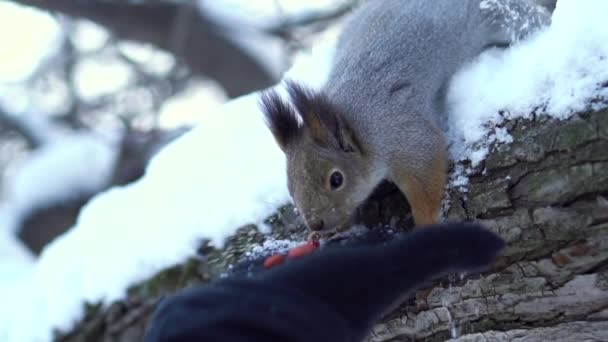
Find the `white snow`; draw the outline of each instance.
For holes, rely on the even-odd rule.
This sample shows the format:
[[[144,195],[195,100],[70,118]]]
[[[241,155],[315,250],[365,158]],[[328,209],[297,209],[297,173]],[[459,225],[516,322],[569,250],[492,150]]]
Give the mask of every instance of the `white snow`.
[[[468,190],[469,179],[466,175],[466,171],[462,164],[456,164],[454,172],[450,176],[449,185],[456,188],[462,192],[467,192]]]
[[[587,0],[583,1],[559,0],[550,27],[506,50],[493,50],[483,54],[478,60],[462,70],[452,82],[448,96],[451,110],[451,123],[452,155],[455,160],[470,160],[474,167],[486,158],[491,143],[512,141],[505,129],[497,128],[506,119],[529,116],[537,108],[542,107],[541,112],[560,119],[568,118],[572,113],[593,107],[589,101],[598,97],[608,98],[608,88],[599,89],[599,84],[608,81],[608,23],[605,19],[608,8],[608,0]]]
[[[217,112],[204,117],[198,127],[164,149],[151,162],[144,178],[128,186],[110,190],[92,200],[81,212],[75,227],[48,246],[43,252],[30,278],[23,279],[33,288],[19,296],[23,302],[11,315],[0,320],[0,339],[27,341],[49,340],[52,328],[68,329],[81,314],[83,301],[108,303],[123,296],[128,285],[146,279],[162,269],[192,256],[201,240],[207,238],[219,246],[236,228],[249,223],[259,223],[278,207],[289,201],[285,184],[284,157],[265,125],[257,107],[257,94],[252,94],[230,102]],[[25,329],[24,322],[36,322]]]
[[[132,69],[123,61],[116,57],[110,56],[103,56],[99,57],[89,57],[79,60],[75,67],[74,82],[78,94],[85,100],[93,100],[99,97],[113,93],[127,86],[134,77]]]
[[[108,41],[110,37],[106,29],[93,22],[86,20],[77,20],[72,23],[70,38],[77,49],[82,52],[90,52],[101,49]]]
[[[245,256],[251,260],[266,256],[268,255],[285,253],[291,249],[300,245],[305,241],[281,240],[271,238],[264,241],[261,245],[253,246],[251,250],[246,252]]]
[[[0,230],[12,231],[23,215],[36,208],[41,208],[51,203],[57,203],[83,195],[95,193],[107,185],[112,173],[117,154],[115,143],[89,133],[78,133],[62,136],[33,151],[23,163],[21,167],[16,168],[13,175],[8,174],[4,182],[6,188],[3,194],[6,202],[0,208]]]
[[[38,66],[43,59],[51,53],[51,49],[61,37],[60,29],[56,21],[48,14],[6,1],[0,1],[0,22],[5,27],[0,32],[0,61],[0,82],[18,82],[28,77]],[[28,25],[22,25],[25,21]]]
[[[5,186],[0,214],[0,300],[4,307],[0,311],[0,341],[37,341],[41,339],[29,334],[27,324],[35,325],[36,311],[35,307],[41,303],[33,302],[33,298],[44,295],[44,291],[40,291],[41,284],[36,285],[35,273],[40,264],[15,236],[15,230],[24,215],[34,209],[44,207],[51,203],[56,203],[79,195],[93,193],[106,186],[112,172],[116,157],[116,148],[114,143],[91,133],[79,133],[65,136],[54,131],[53,138],[40,148],[34,151],[14,170],[14,174],[8,173],[4,182]],[[80,256],[75,252],[68,258],[75,261]],[[43,279],[52,283],[51,277]],[[85,245],[81,245],[81,254]],[[38,292],[30,294],[29,290]],[[17,309],[22,307],[24,311]]]
[[[83,301],[107,303],[124,297],[127,287],[191,256],[202,239],[209,239],[218,246],[240,226],[260,222],[289,200],[285,182],[284,157],[265,126],[257,104],[257,94],[251,94],[230,102],[202,118],[199,126],[161,151],[150,164],[144,178],[130,185],[112,189],[98,196],[83,209],[75,227],[48,246],[30,271],[0,288],[0,341],[49,341],[53,329],[67,330],[83,315]],[[605,90],[597,90],[596,83],[608,80],[607,57],[608,25],[602,14],[608,13],[608,2],[604,0],[560,0],[551,28],[507,51],[487,53],[458,76],[451,85],[450,96],[454,117],[451,134],[455,159],[471,159],[477,163],[484,159],[492,140],[508,143],[511,137],[499,126],[504,119],[497,111],[504,111],[503,117],[525,116],[535,107],[545,105],[550,115],[565,119],[573,111],[588,107],[590,98],[607,95]],[[298,63],[288,75],[318,87],[325,79],[332,52],[331,43]],[[466,186],[467,180],[458,176],[453,178],[460,186]]]
[[[18,274],[26,272],[33,267],[34,261],[34,257],[30,251],[11,233],[0,228],[0,291],[2,285],[16,274]]]
[[[71,132],[63,127],[53,123],[46,113],[40,112],[38,104],[27,96],[27,86],[23,84],[16,87],[0,88],[0,110],[17,122],[32,136],[42,144],[24,159],[7,167],[2,182],[3,187],[0,196],[0,232],[5,233],[14,233],[23,216],[35,209],[40,209],[52,204],[87,194],[95,193],[106,186],[112,173],[117,154],[118,133],[113,136],[92,132]],[[2,258],[0,262],[2,265],[7,259]]]
[[[160,76],[165,75],[173,69],[177,63],[173,55],[168,52],[157,48],[150,44],[144,44],[132,41],[122,41],[117,43],[117,47],[123,55],[127,57],[132,61],[139,64],[140,67],[147,72],[155,74]]]
[[[204,116],[213,111],[227,101],[225,91],[217,84],[210,80],[205,81],[198,81],[190,82],[184,90],[168,99],[163,103],[159,111],[158,120],[159,127],[164,128],[173,128],[182,126],[186,124],[195,125]],[[200,108],[195,110],[192,108]]]

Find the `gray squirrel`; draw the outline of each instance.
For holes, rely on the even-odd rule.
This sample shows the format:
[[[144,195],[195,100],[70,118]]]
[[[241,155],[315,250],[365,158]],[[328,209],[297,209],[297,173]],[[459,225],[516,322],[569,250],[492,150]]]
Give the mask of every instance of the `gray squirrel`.
[[[321,90],[315,91],[293,80],[284,82],[290,99],[285,101],[274,89],[264,92],[259,101],[267,123],[276,141],[286,155],[289,191],[307,226],[314,231],[334,228],[341,230],[349,226],[356,208],[363,203],[381,181],[386,179],[396,184],[409,201],[416,226],[438,222],[447,174],[448,155],[445,134],[447,118],[445,104],[446,91],[453,74],[489,47],[505,47],[550,23],[550,12],[533,0],[371,0],[363,3],[352,15],[339,37],[329,77]]]

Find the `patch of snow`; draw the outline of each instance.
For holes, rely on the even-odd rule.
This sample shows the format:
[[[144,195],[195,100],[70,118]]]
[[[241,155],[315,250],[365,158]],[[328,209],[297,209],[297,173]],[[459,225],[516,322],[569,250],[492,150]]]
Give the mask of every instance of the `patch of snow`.
[[[83,99],[88,101],[93,100],[101,96],[111,94],[127,86],[134,76],[133,71],[126,63],[114,57],[107,56],[105,57],[90,57],[81,59],[76,65],[74,76],[74,82],[77,92]]]
[[[6,187],[3,195],[5,202],[0,209],[0,230],[12,232],[23,216],[32,210],[87,194],[95,193],[106,186],[112,174],[117,155],[117,147],[112,142],[90,133],[76,133],[57,137],[35,150],[18,166],[8,173],[4,182]]]
[[[500,143],[508,143],[506,144],[513,142],[513,138],[512,137],[508,132],[506,128],[502,127],[494,127],[494,132],[490,137],[491,140],[494,140]]]
[[[462,332],[461,329],[461,327],[458,321],[455,320],[450,323],[450,335],[452,339],[456,339],[460,337]]]
[[[454,170],[450,175],[449,184],[450,186],[458,189],[462,192],[467,192],[467,188],[469,183],[469,179],[466,172],[465,167],[461,164],[456,164]]]
[[[5,112],[9,114],[14,113],[18,113],[23,112],[27,109],[30,104],[29,98],[25,95],[27,91],[27,86],[23,83],[19,83],[8,85],[0,83],[0,108]]]
[[[162,128],[173,128],[188,124],[194,125],[200,121],[201,117],[208,114],[208,112],[212,112],[227,100],[227,96],[222,88],[211,80],[206,80],[203,82],[191,82],[184,90],[165,101],[161,106],[158,117],[158,125]],[[200,108],[194,111],[193,108]]]
[[[82,52],[92,52],[100,49],[109,41],[109,35],[106,29],[91,21],[82,19],[74,22],[71,31],[70,38],[77,49]]]
[[[75,100],[71,96],[69,86],[64,77],[58,72],[47,73],[43,80],[37,79],[26,86],[27,92],[23,96],[29,99],[30,107],[30,111],[40,113],[46,115],[55,115],[68,112],[70,107]]]
[[[287,253],[289,250],[301,245],[304,241],[281,240],[275,239],[267,239],[261,244],[263,245],[254,246],[251,250],[246,252],[245,256],[250,259],[256,259],[267,255]]]
[[[608,1],[602,0],[575,1],[571,0],[559,0],[553,16],[551,26],[506,50],[491,50],[483,54],[473,63],[463,69],[452,80],[449,92],[451,155],[456,160],[470,160],[473,168],[483,161],[489,152],[489,148],[494,142],[509,143],[512,139],[504,128],[499,127],[506,120],[521,117],[528,117],[540,107],[544,113],[556,118],[564,119],[579,111],[599,108],[592,105],[591,100],[601,97],[608,98],[608,88],[599,85],[608,80],[608,25],[604,17],[608,10]]]
[[[48,72],[43,79],[41,78],[36,78],[22,82],[7,84],[0,84],[0,107],[6,115],[21,116],[23,120],[27,120],[31,122],[47,120],[47,117],[56,114],[65,113],[68,109],[72,100],[70,97],[68,86],[64,79],[57,72]],[[36,113],[36,115],[28,115],[31,117],[26,118],[20,113]]]
[[[202,239],[209,239],[218,247],[239,227],[251,223],[260,223],[280,206],[288,202],[284,157],[267,128],[257,105],[258,94],[253,94],[228,102],[216,112],[204,116],[197,127],[163,149],[151,162],[143,179],[124,187],[117,187],[97,196],[83,208],[75,226],[44,249],[27,284],[31,288],[20,296],[22,301],[14,313],[0,324],[0,338],[7,335],[9,341],[27,340],[50,341],[52,329],[68,330],[83,313],[82,303],[86,301],[109,303],[123,297],[128,286],[146,279],[161,270],[194,255]]]
[[[35,258],[29,250],[12,234],[4,230],[0,229],[0,284],[4,283],[4,281],[13,276],[15,272],[22,272],[24,269],[32,266]]]
[[[469,152],[468,159],[470,160],[472,167],[475,167],[479,165],[486,158],[489,153],[489,148],[484,146],[476,149]]]
[[[50,14],[25,6],[6,1],[0,1],[0,21],[4,27],[0,32],[0,61],[0,82],[19,82],[30,76],[44,58],[51,54],[52,47],[56,47],[58,42],[62,37],[60,27]],[[27,21],[27,25],[22,24]]]
[[[157,48],[150,44],[144,44],[133,41],[122,41],[117,43],[118,49],[126,56],[136,63],[140,64],[140,67],[149,72],[154,73],[157,75],[163,75],[168,73],[176,64],[175,58],[169,53]]]

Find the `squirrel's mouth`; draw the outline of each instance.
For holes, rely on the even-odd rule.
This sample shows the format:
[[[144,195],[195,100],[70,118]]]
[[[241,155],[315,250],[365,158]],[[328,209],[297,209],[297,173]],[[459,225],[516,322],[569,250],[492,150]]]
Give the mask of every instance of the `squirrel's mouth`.
[[[351,222],[347,222],[342,224],[333,226],[326,226],[321,229],[317,230],[309,229],[311,232],[311,234],[318,234],[321,239],[328,239],[333,237],[334,235],[346,232],[350,230],[353,226]]]
[[[302,215],[302,210],[300,213],[304,224],[309,231],[314,232],[323,233],[323,235],[330,235],[337,232],[344,232],[350,230],[354,223],[353,221],[354,213],[350,215],[339,216],[334,212],[327,215],[317,215],[308,213]],[[314,213],[316,211],[310,210]]]

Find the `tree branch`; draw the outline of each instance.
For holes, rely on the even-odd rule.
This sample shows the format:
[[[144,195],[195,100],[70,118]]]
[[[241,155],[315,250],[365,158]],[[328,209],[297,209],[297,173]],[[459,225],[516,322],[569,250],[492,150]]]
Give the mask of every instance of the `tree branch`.
[[[43,144],[45,140],[40,132],[31,124],[30,124],[23,119],[15,115],[10,114],[1,109],[0,110],[0,125],[7,129],[15,132],[22,136],[27,143],[29,148],[33,149],[37,148]]]
[[[527,336],[534,340],[605,340],[608,333],[608,200],[608,154],[608,110],[600,112],[582,113],[564,121],[549,118],[521,119],[510,123],[509,130],[514,139],[513,143],[492,150],[484,165],[471,175],[467,194],[452,187],[447,194],[452,204],[446,215],[449,221],[477,220],[499,234],[509,243],[495,268],[481,276],[468,276],[463,279],[444,279],[420,290],[400,307],[378,323],[368,341],[444,341],[452,337],[457,341],[509,341]],[[152,279],[129,289],[129,299],[114,303],[109,309],[92,310],[70,334],[57,337],[62,341],[140,338],[143,334],[151,312],[159,297],[178,289],[206,282],[223,274],[257,272],[262,266],[246,259],[246,252],[270,238],[304,240],[307,234],[291,207],[286,207],[268,220],[272,226],[271,235],[263,235],[252,225],[244,227],[219,250],[204,244],[199,248],[204,258],[194,258],[160,273]],[[405,197],[392,186],[379,191],[360,212],[368,226],[407,226],[410,219]]]
[[[123,2],[115,2],[59,0],[48,1],[34,0],[14,0],[15,2],[44,10],[61,13],[73,17],[87,19],[97,23],[112,31],[117,38],[138,41],[152,44],[162,49],[169,51],[182,61],[196,74],[206,76],[215,80],[224,87],[229,97],[235,97],[270,86],[276,82],[276,77],[259,62],[247,54],[236,44],[226,38],[211,20],[203,15],[190,4],[166,3],[134,4]]]

